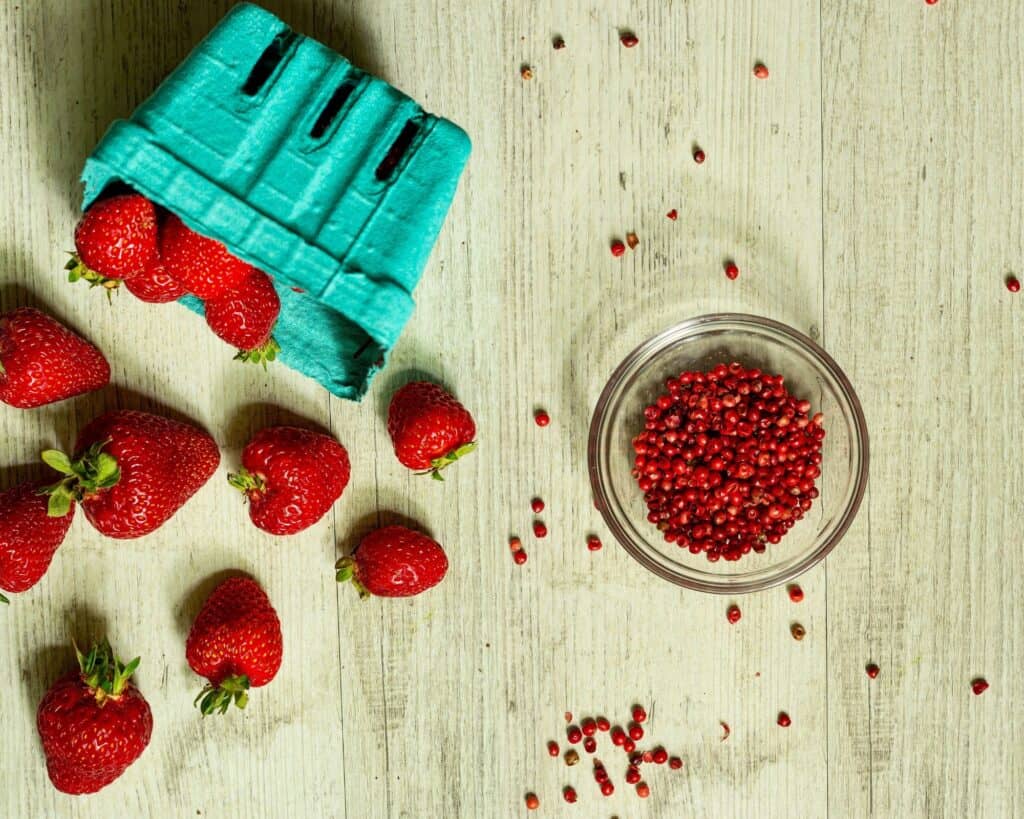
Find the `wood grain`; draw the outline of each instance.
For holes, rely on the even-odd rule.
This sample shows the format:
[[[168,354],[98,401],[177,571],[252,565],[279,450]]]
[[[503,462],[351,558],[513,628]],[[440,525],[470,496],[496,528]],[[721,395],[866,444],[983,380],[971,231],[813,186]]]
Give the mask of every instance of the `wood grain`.
[[[137,542],[113,543],[79,520],[43,581],[0,614],[0,710],[7,728],[0,772],[0,815],[348,817],[514,817],[526,791],[539,793],[544,816],[698,817],[1021,816],[1024,749],[1013,717],[1024,701],[1020,545],[1024,436],[1017,422],[1024,366],[1019,303],[1001,285],[1022,256],[1020,7],[1014,0],[992,0],[982,13],[963,4],[906,0],[884,10],[860,0],[692,0],[485,2],[481,0],[266,0],[267,7],[467,129],[475,150],[420,289],[417,310],[387,368],[361,405],[338,401],[291,371],[246,369],[187,311],[103,297],[65,284],[60,271],[76,219],[81,162],[112,119],[129,114],[231,5],[223,0],[8,0],[0,4],[0,142],[0,308],[42,305],[99,343],[114,363],[114,385],[100,393],[29,413],[0,407],[0,488],[35,475],[39,449],[72,443],[76,430],[105,409],[139,406],[195,419],[221,442],[226,471],[252,432],[270,423],[299,421],[331,430],[351,451],[353,483],[327,519],[297,538],[275,540],[254,529],[221,475],[160,531]],[[730,628],[724,601],[657,582],[615,545],[592,506],[585,459],[590,412],[610,372],[638,342],[680,319],[718,310],[754,312],[782,320],[820,340],[852,377],[872,429],[872,483],[857,523],[827,563],[800,579],[807,599],[796,608],[780,588],[741,599],[744,620]],[[121,780],[96,796],[68,799],[48,783],[33,721],[38,698],[72,659],[66,643],[105,632],[122,654],[143,656],[138,681],[155,712],[153,744]],[[199,682],[184,663],[183,638],[206,592],[228,570],[249,571],[265,585],[284,622],[286,657],[279,679],[254,694],[247,712],[204,722],[190,706]],[[417,374],[449,385],[477,417],[482,447],[442,485],[412,477],[393,457],[383,418],[391,391]],[[416,600],[363,602],[333,582],[332,562],[372,526],[401,520],[419,523],[448,548],[452,570],[442,586]],[[546,740],[564,741],[564,711],[625,721],[633,701],[649,707],[648,738],[687,760],[683,772],[647,771],[653,795],[641,803],[623,781],[620,751],[600,747],[618,791],[602,799],[584,763],[571,769],[546,757]],[[540,495],[550,537],[532,538],[529,499]],[[607,244],[632,229],[641,238],[637,250],[614,260]],[[505,543],[522,535],[530,561],[516,568]],[[968,688],[978,674],[993,684],[979,699]],[[735,283],[721,275],[727,257],[743,271]],[[543,431],[531,422],[538,406],[554,419]],[[862,668],[873,659],[883,674],[870,685]],[[619,46],[622,29],[640,36],[636,49]],[[559,797],[567,783],[581,794],[575,807]],[[771,67],[770,81],[753,80],[757,60]],[[591,531],[607,544],[596,554],[584,547]],[[794,619],[808,628],[802,643],[788,636]],[[793,716],[789,730],[775,726],[779,709]],[[699,143],[709,159],[697,167],[690,154]]]

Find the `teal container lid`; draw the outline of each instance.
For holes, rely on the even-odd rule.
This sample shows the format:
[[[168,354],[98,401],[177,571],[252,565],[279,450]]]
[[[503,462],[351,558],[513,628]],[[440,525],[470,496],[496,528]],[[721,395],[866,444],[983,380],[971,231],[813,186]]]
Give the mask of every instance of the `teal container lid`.
[[[450,121],[425,113],[418,104],[383,81],[368,75],[318,42],[291,31],[278,17],[254,5],[241,3],[228,14],[129,119],[115,122],[88,158],[83,171],[85,210],[110,187],[122,182],[179,216],[191,229],[224,243],[232,253],[273,276],[283,305],[274,334],[282,349],[278,360],[313,378],[337,396],[359,401],[395,343],[413,310],[413,293],[447,213],[471,147],[466,133]],[[201,313],[199,300],[187,296],[182,303]]]

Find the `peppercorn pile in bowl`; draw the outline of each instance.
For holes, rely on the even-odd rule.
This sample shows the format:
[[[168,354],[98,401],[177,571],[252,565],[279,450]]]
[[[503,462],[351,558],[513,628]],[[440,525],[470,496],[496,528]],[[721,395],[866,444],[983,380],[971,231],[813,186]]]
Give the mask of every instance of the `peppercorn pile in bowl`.
[[[818,344],[786,325],[761,317],[738,314],[715,314],[685,321],[644,342],[621,363],[602,392],[593,417],[588,447],[589,468],[595,501],[614,535],[632,556],[656,574],[678,584],[703,591],[732,594],[758,590],[786,582],[814,566],[832,550],[848,529],[860,506],[868,475],[868,434],[859,401],[843,371]]]

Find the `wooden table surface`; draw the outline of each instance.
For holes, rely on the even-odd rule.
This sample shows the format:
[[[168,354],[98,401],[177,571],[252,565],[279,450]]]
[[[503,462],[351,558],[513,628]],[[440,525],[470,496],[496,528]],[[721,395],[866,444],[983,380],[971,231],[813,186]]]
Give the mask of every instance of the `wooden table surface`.
[[[524,814],[523,794],[536,791],[545,817],[1012,817],[1024,815],[1024,606],[1022,602],[1024,301],[1003,286],[1024,253],[1024,66],[1020,46],[1024,3],[906,0],[590,0],[266,0],[272,10],[465,127],[475,151],[417,295],[418,307],[387,368],[361,405],[335,400],[293,371],[245,367],[186,310],[103,296],[63,282],[62,267],[76,220],[81,162],[111,121],[128,114],[228,9],[222,0],[0,0],[0,307],[44,306],[92,338],[113,361],[113,384],[105,391],[28,413],[0,406],[0,487],[34,476],[41,448],[72,445],[76,429],[109,408],[168,408],[208,427],[232,468],[249,434],[268,423],[302,419],[327,427],[350,449],[353,481],[329,517],[300,536],[277,540],[255,529],[221,472],[160,532],[134,542],[106,540],[79,518],[43,581],[0,613],[1,816],[514,817]],[[741,624],[725,623],[726,599],[682,590],[652,577],[614,543],[590,503],[585,444],[592,407],[611,370],[638,342],[675,321],[720,309],[767,314],[817,338],[847,372],[863,403],[872,439],[871,483],[855,525],[827,561],[801,579],[807,599],[796,607],[781,588],[743,597]],[[137,681],[155,713],[152,745],[121,779],[96,796],[68,798],[49,785],[33,718],[45,688],[74,661],[67,642],[104,633],[123,656],[142,655]],[[286,660],[276,681],[253,694],[248,711],[203,721],[190,704],[200,682],[184,662],[183,638],[205,594],[227,570],[246,570],[263,582],[283,621]],[[416,371],[446,381],[478,418],[480,447],[443,485],[414,477],[393,458],[383,419],[390,391]],[[377,521],[416,520],[446,546],[452,567],[443,585],[418,599],[363,602],[333,580],[334,559]],[[618,791],[604,800],[586,770],[548,759],[545,741],[564,737],[563,711],[624,719],[635,700],[649,707],[648,737],[686,758],[684,771],[648,771],[652,797],[642,803],[622,780],[620,751],[601,746]],[[532,496],[546,499],[547,540],[527,538]],[[525,536],[530,562],[515,567],[505,544],[513,532]],[[635,229],[637,250],[615,260],[608,241]],[[721,275],[727,256],[743,270],[735,283]],[[544,431],[531,422],[537,405],[554,419]],[[589,531],[606,537],[603,552],[586,551]],[[617,41],[626,26],[641,38],[631,51]],[[567,783],[581,792],[575,807],[559,797]],[[976,675],[992,684],[979,698],[969,688]],[[771,67],[768,82],[752,78],[757,60]],[[703,167],[689,158],[695,142],[708,153]],[[808,630],[799,644],[788,633],[795,619]],[[774,724],[780,709],[793,716],[788,731]],[[873,683],[863,671],[869,660],[882,667]]]

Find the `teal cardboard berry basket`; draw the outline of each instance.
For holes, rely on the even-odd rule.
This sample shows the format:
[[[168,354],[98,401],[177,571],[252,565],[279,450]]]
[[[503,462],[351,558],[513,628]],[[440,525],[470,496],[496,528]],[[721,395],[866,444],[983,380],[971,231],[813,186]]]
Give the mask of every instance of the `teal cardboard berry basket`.
[[[448,120],[425,113],[418,104],[383,81],[367,75],[324,45],[292,31],[279,18],[255,5],[238,4],[129,119],[115,122],[85,162],[83,210],[113,185],[125,184],[176,214],[192,229],[223,242],[234,254],[273,276],[283,307],[273,334],[281,347],[280,361],[313,378],[338,397],[360,400],[413,311],[413,293],[448,210],[471,147],[466,132]],[[181,302],[201,313],[200,301],[188,296]]]

